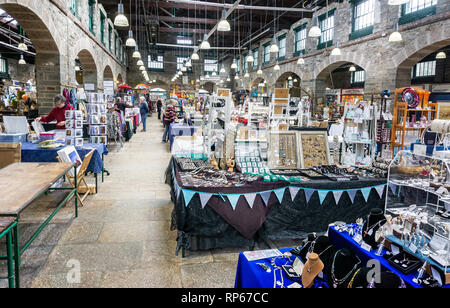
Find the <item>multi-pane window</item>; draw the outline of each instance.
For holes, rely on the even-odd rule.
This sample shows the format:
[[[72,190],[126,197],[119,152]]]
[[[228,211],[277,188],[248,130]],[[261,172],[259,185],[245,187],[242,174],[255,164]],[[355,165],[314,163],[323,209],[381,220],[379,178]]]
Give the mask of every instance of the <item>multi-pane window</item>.
[[[433,61],[429,61],[417,63],[414,67],[413,72],[413,78],[422,77],[431,77],[435,76],[436,68],[436,62],[434,59]]]
[[[248,55],[246,53],[244,56],[243,68],[243,72],[246,73],[248,72],[248,64],[247,59]]]
[[[254,49],[253,52],[254,61],[253,64],[253,69],[257,69],[259,65],[259,49]]]
[[[354,15],[353,31],[361,30],[374,25],[375,9],[375,0],[363,0],[356,3],[354,9]]]
[[[240,58],[237,58],[236,61],[237,67],[236,71],[239,75],[240,71],[240,61],[241,63]]]
[[[360,84],[365,82],[365,71],[363,70],[358,71],[352,72],[351,77],[351,84]]]
[[[0,73],[8,73],[8,67],[7,60],[3,58],[0,58]]]
[[[218,60],[216,59],[205,59],[204,62],[204,71],[207,72],[218,72]]]
[[[160,55],[159,54],[156,58],[156,60],[152,61],[152,58],[150,54],[148,57],[148,67],[150,70],[151,71],[163,71],[164,69],[164,56]]]
[[[102,14],[104,13],[100,12],[100,38],[102,43],[105,44],[105,37],[104,33],[105,29],[105,23],[106,17]]]
[[[271,45],[267,44],[265,45],[264,46],[264,65],[266,65],[270,63],[270,46]]]
[[[193,42],[192,38],[183,36],[177,36],[177,44],[182,45],[192,45],[193,43]]]
[[[96,1],[97,0],[88,0],[89,10],[89,28],[90,32],[94,34],[94,9]]]
[[[319,16],[320,23],[321,35],[319,40],[319,44],[323,44],[328,45],[327,43],[333,41],[334,35],[334,11],[330,13],[329,13],[327,18],[325,14],[321,19]]]
[[[295,53],[297,54],[304,53],[304,52],[306,48],[306,41],[307,31],[306,24],[305,24],[295,30]]]
[[[278,44],[279,50],[278,55],[278,59],[284,59],[286,55],[286,35],[283,35],[278,38]]]
[[[109,49],[111,53],[113,51],[112,48],[113,32],[112,30],[113,30],[111,25],[109,25]]]
[[[436,5],[438,1],[436,0],[410,0],[409,2],[404,5],[404,14],[408,14],[413,13],[432,6]]]
[[[177,70],[180,70],[189,59],[188,57],[177,57]]]

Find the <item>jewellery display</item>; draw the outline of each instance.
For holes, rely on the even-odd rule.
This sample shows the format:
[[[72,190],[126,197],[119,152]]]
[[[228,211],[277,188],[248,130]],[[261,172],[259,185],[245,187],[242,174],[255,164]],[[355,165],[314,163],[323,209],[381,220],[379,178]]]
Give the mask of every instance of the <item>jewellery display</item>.
[[[327,132],[300,132],[300,150],[301,164],[302,168],[308,168],[316,166],[329,165],[330,159],[330,154],[328,143]]]
[[[273,131],[270,131],[269,134],[268,165],[270,169],[290,169],[299,167],[298,153],[298,149],[297,136],[295,132]]]
[[[331,272],[331,276],[333,284],[333,288],[337,288],[350,278],[358,268],[361,264],[361,260],[355,255],[350,253],[350,254],[344,249],[338,251],[337,252],[334,256],[332,264]],[[343,276],[341,277],[336,277],[336,271],[338,262],[342,267],[346,265],[342,260],[338,260],[343,257],[349,259],[355,259],[356,262],[353,266],[348,272],[344,272]]]

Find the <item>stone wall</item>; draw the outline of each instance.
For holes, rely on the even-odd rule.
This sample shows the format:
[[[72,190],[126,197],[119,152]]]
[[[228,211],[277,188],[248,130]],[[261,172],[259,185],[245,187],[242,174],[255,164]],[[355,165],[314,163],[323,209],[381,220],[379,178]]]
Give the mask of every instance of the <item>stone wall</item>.
[[[35,68],[36,72],[37,96],[41,107],[40,112],[44,114],[52,108],[53,97],[61,92],[61,84],[76,85],[75,60],[80,52],[85,50],[90,53],[95,62],[95,73],[88,78],[96,84],[98,89],[103,89],[103,74],[107,66],[111,67],[115,81],[119,73],[125,82],[127,74],[126,68],[121,62],[115,51],[111,52],[108,46],[101,43],[98,23],[99,17],[95,18],[96,23],[95,36],[89,31],[88,8],[87,1],[78,0],[78,10],[76,17],[69,9],[69,1],[55,0],[0,0],[0,7],[19,22],[36,49]],[[99,4],[95,4],[95,13],[99,15]]]

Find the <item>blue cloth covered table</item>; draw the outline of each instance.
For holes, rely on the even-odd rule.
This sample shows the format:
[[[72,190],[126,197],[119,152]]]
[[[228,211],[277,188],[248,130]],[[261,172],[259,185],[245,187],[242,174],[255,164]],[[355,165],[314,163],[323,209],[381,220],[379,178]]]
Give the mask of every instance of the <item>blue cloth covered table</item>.
[[[22,154],[22,162],[57,162],[57,152],[63,148],[63,147],[52,149],[40,149],[37,144],[23,142],[22,145],[21,156]],[[104,144],[94,144],[86,143],[81,147],[75,147],[82,161],[86,155],[93,149],[95,150],[90,163],[87,169],[87,172],[92,172],[97,174],[102,173],[103,165],[102,155],[108,155],[108,150]]]
[[[330,227],[328,234],[329,238],[331,242],[337,249],[348,248],[354,252],[361,260],[364,266],[368,261],[374,259],[379,261],[382,267],[383,268],[394,273],[403,279],[405,283],[415,288],[421,288],[423,287],[413,281],[415,273],[409,275],[405,275],[400,272],[390,265],[388,261],[381,256],[375,256],[376,250],[369,252],[361,248],[353,239],[348,233],[344,232],[338,232],[334,227]],[[444,288],[450,288],[450,285],[445,285]]]
[[[182,124],[173,123],[171,124],[170,125],[169,136],[170,146],[170,150],[172,150],[172,146],[174,141],[174,138],[178,136],[192,136],[198,128],[198,127],[184,125]]]
[[[274,282],[274,275],[273,268],[270,261],[274,258],[252,261],[250,263],[241,251],[238,262],[235,284],[235,288],[273,288]],[[290,279],[283,270],[281,270],[283,277],[285,287],[287,287],[295,282],[301,283],[301,279]],[[323,287],[328,288],[326,283],[316,279],[315,282],[315,288]],[[269,273],[263,270],[264,269],[256,263],[263,263],[271,268],[271,272]],[[277,259],[277,265],[290,264],[292,263],[284,261],[288,259]],[[278,250],[282,253],[288,252],[293,248],[286,248]],[[281,281],[280,272],[278,269],[276,273],[278,281]],[[296,256],[292,256],[291,259],[294,260]],[[280,286],[276,287],[280,289]]]

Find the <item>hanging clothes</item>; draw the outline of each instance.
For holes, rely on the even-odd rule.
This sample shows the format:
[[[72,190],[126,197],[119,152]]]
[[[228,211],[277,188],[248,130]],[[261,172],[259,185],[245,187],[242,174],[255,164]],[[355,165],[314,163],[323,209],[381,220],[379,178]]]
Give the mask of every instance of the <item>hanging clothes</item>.
[[[76,95],[76,90],[74,89],[73,88],[70,92],[70,98],[71,104],[77,111],[78,109],[78,103]]]
[[[69,90],[65,88],[63,91],[63,96],[64,96],[66,100],[66,104],[71,105],[72,105],[71,102],[70,94]]]

